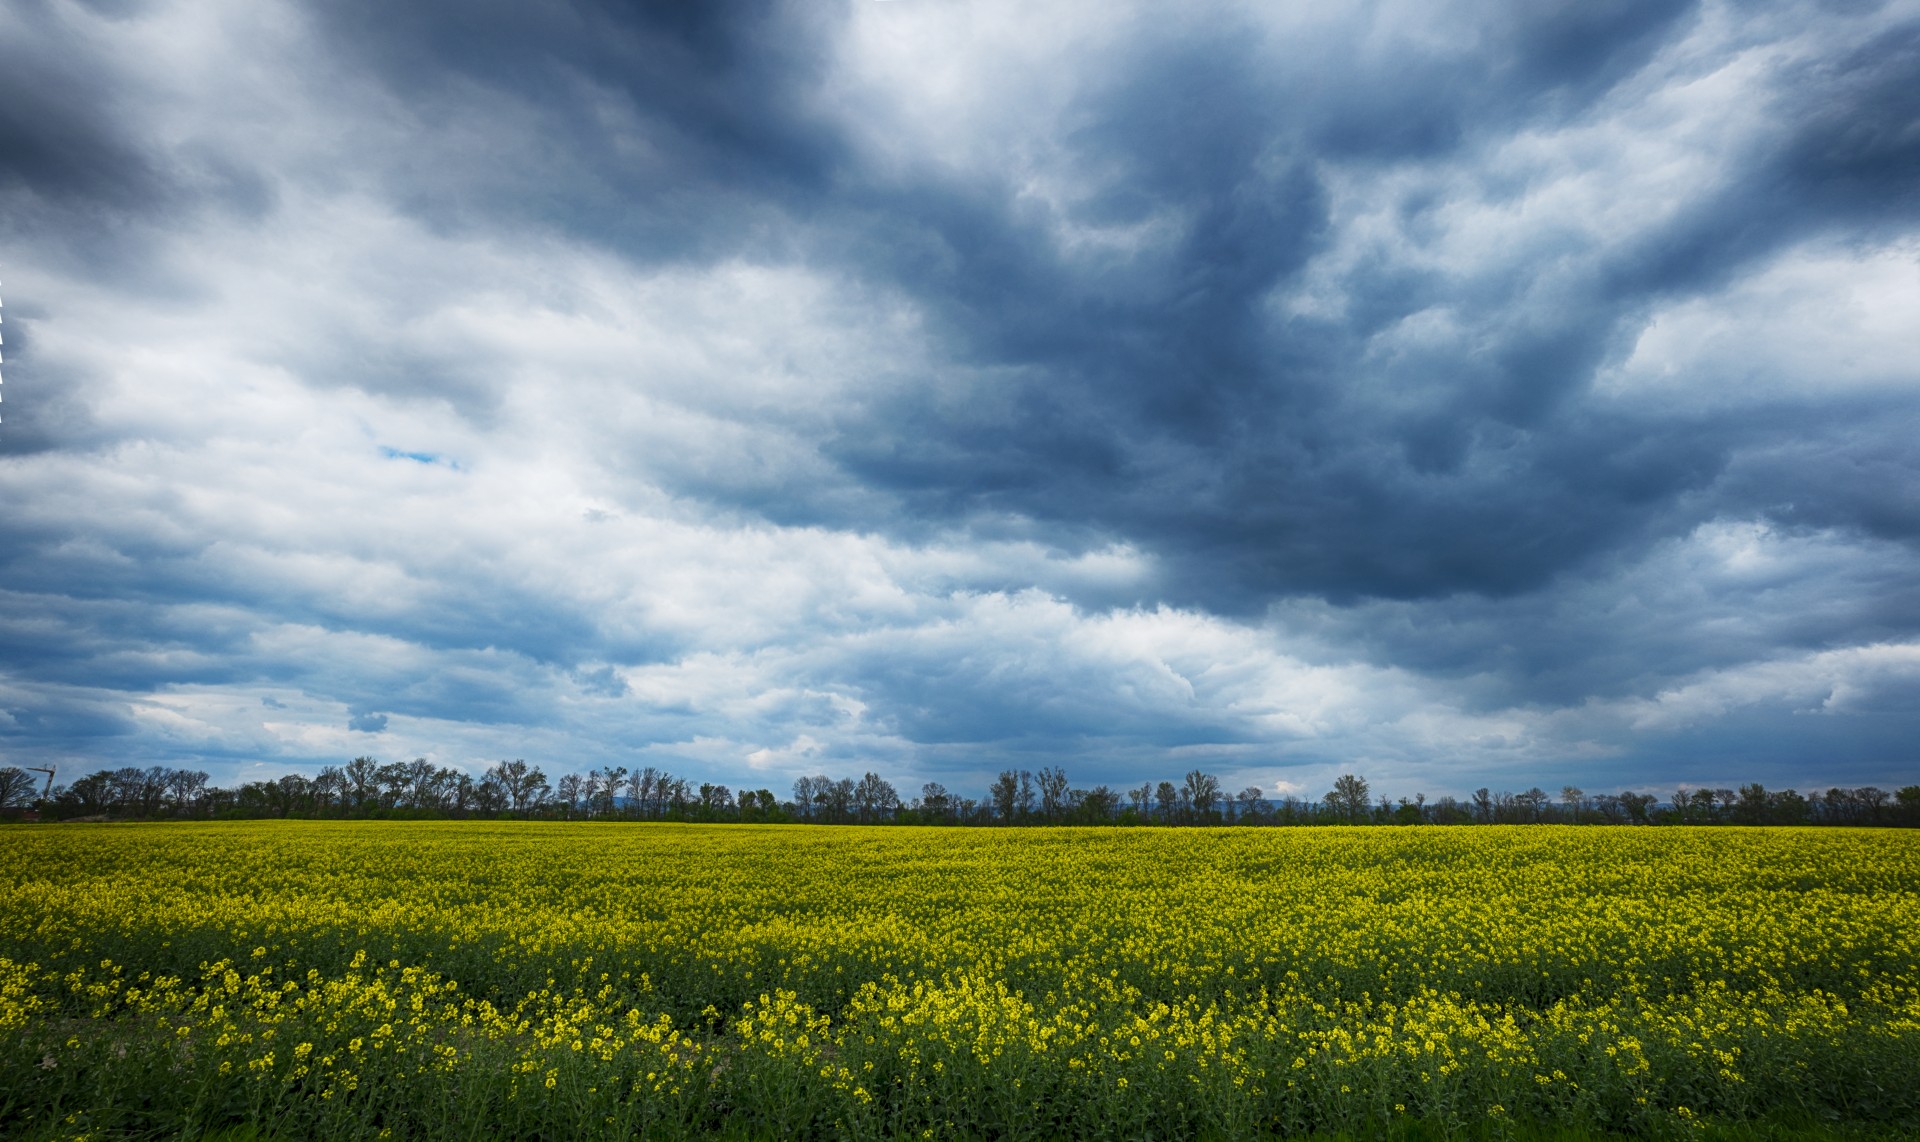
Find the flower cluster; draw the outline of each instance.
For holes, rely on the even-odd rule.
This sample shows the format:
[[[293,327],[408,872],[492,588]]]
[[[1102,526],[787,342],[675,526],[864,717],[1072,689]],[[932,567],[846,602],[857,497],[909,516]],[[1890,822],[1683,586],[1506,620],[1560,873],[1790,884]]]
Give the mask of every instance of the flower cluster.
[[[14,1092],[0,1132],[207,1132],[238,1123],[324,1137],[436,1137],[484,1120],[506,1135],[671,1137],[731,1129],[810,1136],[1112,1136],[1367,1131],[1398,1117],[1462,1128],[1494,1117],[1654,1132],[1715,1119],[1862,1120],[1904,1127],[1920,1119],[1920,848],[1909,833],[1790,830],[1613,831],[1549,828],[977,832],[524,823],[283,823],[6,831],[0,863],[14,889],[0,904],[0,1085]]]

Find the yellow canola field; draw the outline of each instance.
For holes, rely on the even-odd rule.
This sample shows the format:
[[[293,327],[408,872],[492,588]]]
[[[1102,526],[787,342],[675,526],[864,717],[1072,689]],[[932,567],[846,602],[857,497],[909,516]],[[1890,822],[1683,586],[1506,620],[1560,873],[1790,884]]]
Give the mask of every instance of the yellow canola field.
[[[12,828],[0,832],[7,893],[0,916],[0,1133],[71,1137],[258,1124],[310,1137],[467,1137],[476,1121],[510,1137],[657,1137],[737,1129],[807,1136],[1133,1137],[1371,1129],[1400,1117],[1464,1128],[1492,1120],[1561,1121],[1658,1134],[1710,1119],[1846,1120],[1920,1128],[1920,846],[1912,832],[1774,829],[1429,828],[993,830],[530,823],[274,823]]]

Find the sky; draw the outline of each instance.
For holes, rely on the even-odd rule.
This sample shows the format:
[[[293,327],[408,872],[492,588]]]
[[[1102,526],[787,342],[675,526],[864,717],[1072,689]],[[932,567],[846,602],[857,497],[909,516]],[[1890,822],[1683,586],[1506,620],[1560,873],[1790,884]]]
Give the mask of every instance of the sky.
[[[556,774],[613,764],[786,793],[796,775],[881,773],[910,795],[930,780],[977,797],[997,770],[1060,765],[1080,787],[1216,773],[1226,786],[1318,797],[1345,771],[1388,793],[1915,783],[1920,765],[1920,2],[1130,3],[1111,0],[635,3],[478,0],[12,0],[0,9],[0,763],[203,768],[223,785],[370,756],[480,769],[516,757]]]

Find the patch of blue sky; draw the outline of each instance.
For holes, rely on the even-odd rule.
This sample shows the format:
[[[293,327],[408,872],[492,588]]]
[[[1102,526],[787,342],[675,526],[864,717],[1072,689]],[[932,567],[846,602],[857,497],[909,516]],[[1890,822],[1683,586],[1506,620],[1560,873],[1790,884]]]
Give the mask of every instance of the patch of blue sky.
[[[380,451],[384,458],[406,460],[425,465],[440,465],[456,470],[460,469],[458,462],[449,457],[436,453],[420,451],[408,451],[381,445]]]

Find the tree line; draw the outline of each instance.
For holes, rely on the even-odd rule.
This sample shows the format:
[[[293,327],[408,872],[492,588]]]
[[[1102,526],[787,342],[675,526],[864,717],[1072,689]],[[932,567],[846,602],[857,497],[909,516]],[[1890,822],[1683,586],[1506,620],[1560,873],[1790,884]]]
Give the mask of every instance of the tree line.
[[[1115,791],[1110,785],[1076,788],[1060,766],[1002,771],[979,798],[957,795],[938,782],[925,782],[916,796],[903,799],[893,784],[871,771],[858,778],[802,775],[783,799],[767,788],[735,791],[720,783],[691,781],[657,767],[607,766],[550,779],[541,767],[522,760],[500,761],[477,776],[421,759],[390,763],[361,756],[311,777],[297,773],[227,788],[212,785],[206,772],[158,766],[101,770],[60,786],[40,783],[19,767],[0,767],[0,814],[47,819],[366,818],[522,818],[1006,826],[1039,825],[1386,825],[1559,823],[1604,825],[1771,824],[1920,827],[1920,784],[1889,793],[1872,786],[1801,793],[1748,784],[1737,789],[1683,787],[1669,795],[1631,791],[1595,794],[1567,785],[1555,796],[1537,787],[1516,793],[1479,788],[1469,798],[1377,797],[1363,777],[1342,774],[1323,797],[1269,796],[1257,786],[1228,793],[1214,776],[1195,769],[1178,782],[1163,780]]]

